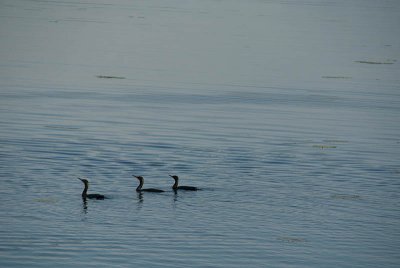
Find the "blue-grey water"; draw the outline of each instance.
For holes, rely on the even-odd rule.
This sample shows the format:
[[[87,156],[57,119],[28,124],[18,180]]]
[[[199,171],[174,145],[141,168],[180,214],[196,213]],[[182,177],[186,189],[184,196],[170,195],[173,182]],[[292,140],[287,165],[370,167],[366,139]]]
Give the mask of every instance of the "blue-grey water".
[[[400,2],[395,0],[379,1],[270,0],[116,1],[46,1],[2,0],[0,4],[0,267],[375,267],[400,267],[400,28]],[[105,194],[109,199],[81,201],[83,185],[76,177],[87,177],[90,181],[89,192]],[[181,184],[197,186],[202,191],[174,193],[171,189],[173,181],[167,174],[179,174]],[[137,180],[131,174],[145,176],[145,187],[162,188],[166,193],[136,193]]]

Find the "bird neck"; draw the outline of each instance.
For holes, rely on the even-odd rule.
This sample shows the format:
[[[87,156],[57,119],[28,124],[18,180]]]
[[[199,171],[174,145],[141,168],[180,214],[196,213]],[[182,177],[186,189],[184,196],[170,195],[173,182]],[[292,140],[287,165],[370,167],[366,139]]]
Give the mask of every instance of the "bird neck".
[[[178,179],[175,179],[175,182],[173,186],[172,185],[172,189],[177,189],[178,187]]]
[[[136,191],[140,191],[142,187],[144,182],[142,182],[144,181],[139,179],[139,184],[137,188],[136,187]]]
[[[84,199],[87,195],[88,188],[88,184],[86,182],[85,185],[84,189],[82,193],[82,197],[84,197]]]

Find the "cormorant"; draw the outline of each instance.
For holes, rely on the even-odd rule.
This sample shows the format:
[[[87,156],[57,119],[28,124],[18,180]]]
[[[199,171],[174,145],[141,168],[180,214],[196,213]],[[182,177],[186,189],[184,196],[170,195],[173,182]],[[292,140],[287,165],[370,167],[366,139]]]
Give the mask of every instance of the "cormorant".
[[[172,185],[172,189],[176,191],[177,190],[182,190],[193,191],[197,191],[198,189],[197,187],[189,186],[178,186],[179,177],[175,175],[168,175],[171,177],[175,180],[175,182],[173,186]]]
[[[164,192],[163,190],[152,188],[142,189],[142,187],[144,183],[144,178],[142,176],[138,176],[132,175],[132,176],[137,178],[139,181],[139,185],[136,189],[137,192]]]
[[[82,193],[82,198],[84,199],[88,198],[89,199],[96,199],[101,200],[105,199],[105,196],[100,194],[87,194],[88,189],[89,185],[89,181],[86,179],[77,178],[80,180],[84,183],[85,187]]]

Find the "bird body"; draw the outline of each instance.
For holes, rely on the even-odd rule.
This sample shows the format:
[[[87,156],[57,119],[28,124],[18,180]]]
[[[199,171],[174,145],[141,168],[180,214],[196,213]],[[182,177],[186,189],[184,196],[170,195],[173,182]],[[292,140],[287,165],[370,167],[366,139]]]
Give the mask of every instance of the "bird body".
[[[139,184],[137,188],[136,189],[137,192],[151,192],[160,193],[165,191],[163,190],[152,188],[150,188],[142,189],[144,182],[144,178],[142,176],[138,176],[132,175],[135,177],[139,180]]]
[[[172,185],[172,189],[176,191],[177,190],[195,191],[200,190],[196,187],[192,186],[178,186],[179,181],[179,177],[175,175],[168,175],[171,177],[175,180],[175,182],[173,186]]]
[[[197,191],[198,189],[197,187],[191,186],[179,186],[174,189],[178,190],[182,190],[193,191]]]
[[[100,194],[88,194],[87,193],[86,198],[90,199],[94,199],[101,200],[105,199],[105,196]]]
[[[77,178],[80,180],[84,183],[85,187],[82,193],[82,198],[85,199],[94,199],[101,200],[105,199],[105,196],[100,194],[87,194],[88,189],[89,185],[89,181],[86,179]]]

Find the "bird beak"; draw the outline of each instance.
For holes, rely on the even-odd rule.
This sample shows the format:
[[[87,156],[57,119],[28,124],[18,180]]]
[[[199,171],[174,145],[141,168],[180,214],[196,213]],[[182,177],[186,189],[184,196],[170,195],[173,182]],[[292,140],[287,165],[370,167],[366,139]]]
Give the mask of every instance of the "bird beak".
[[[78,177],[77,180],[78,178],[81,182],[82,180],[82,179]]]
[[[133,177],[138,178],[138,176],[134,175],[132,175]]]
[[[172,178],[174,177],[172,175],[168,175]]]

